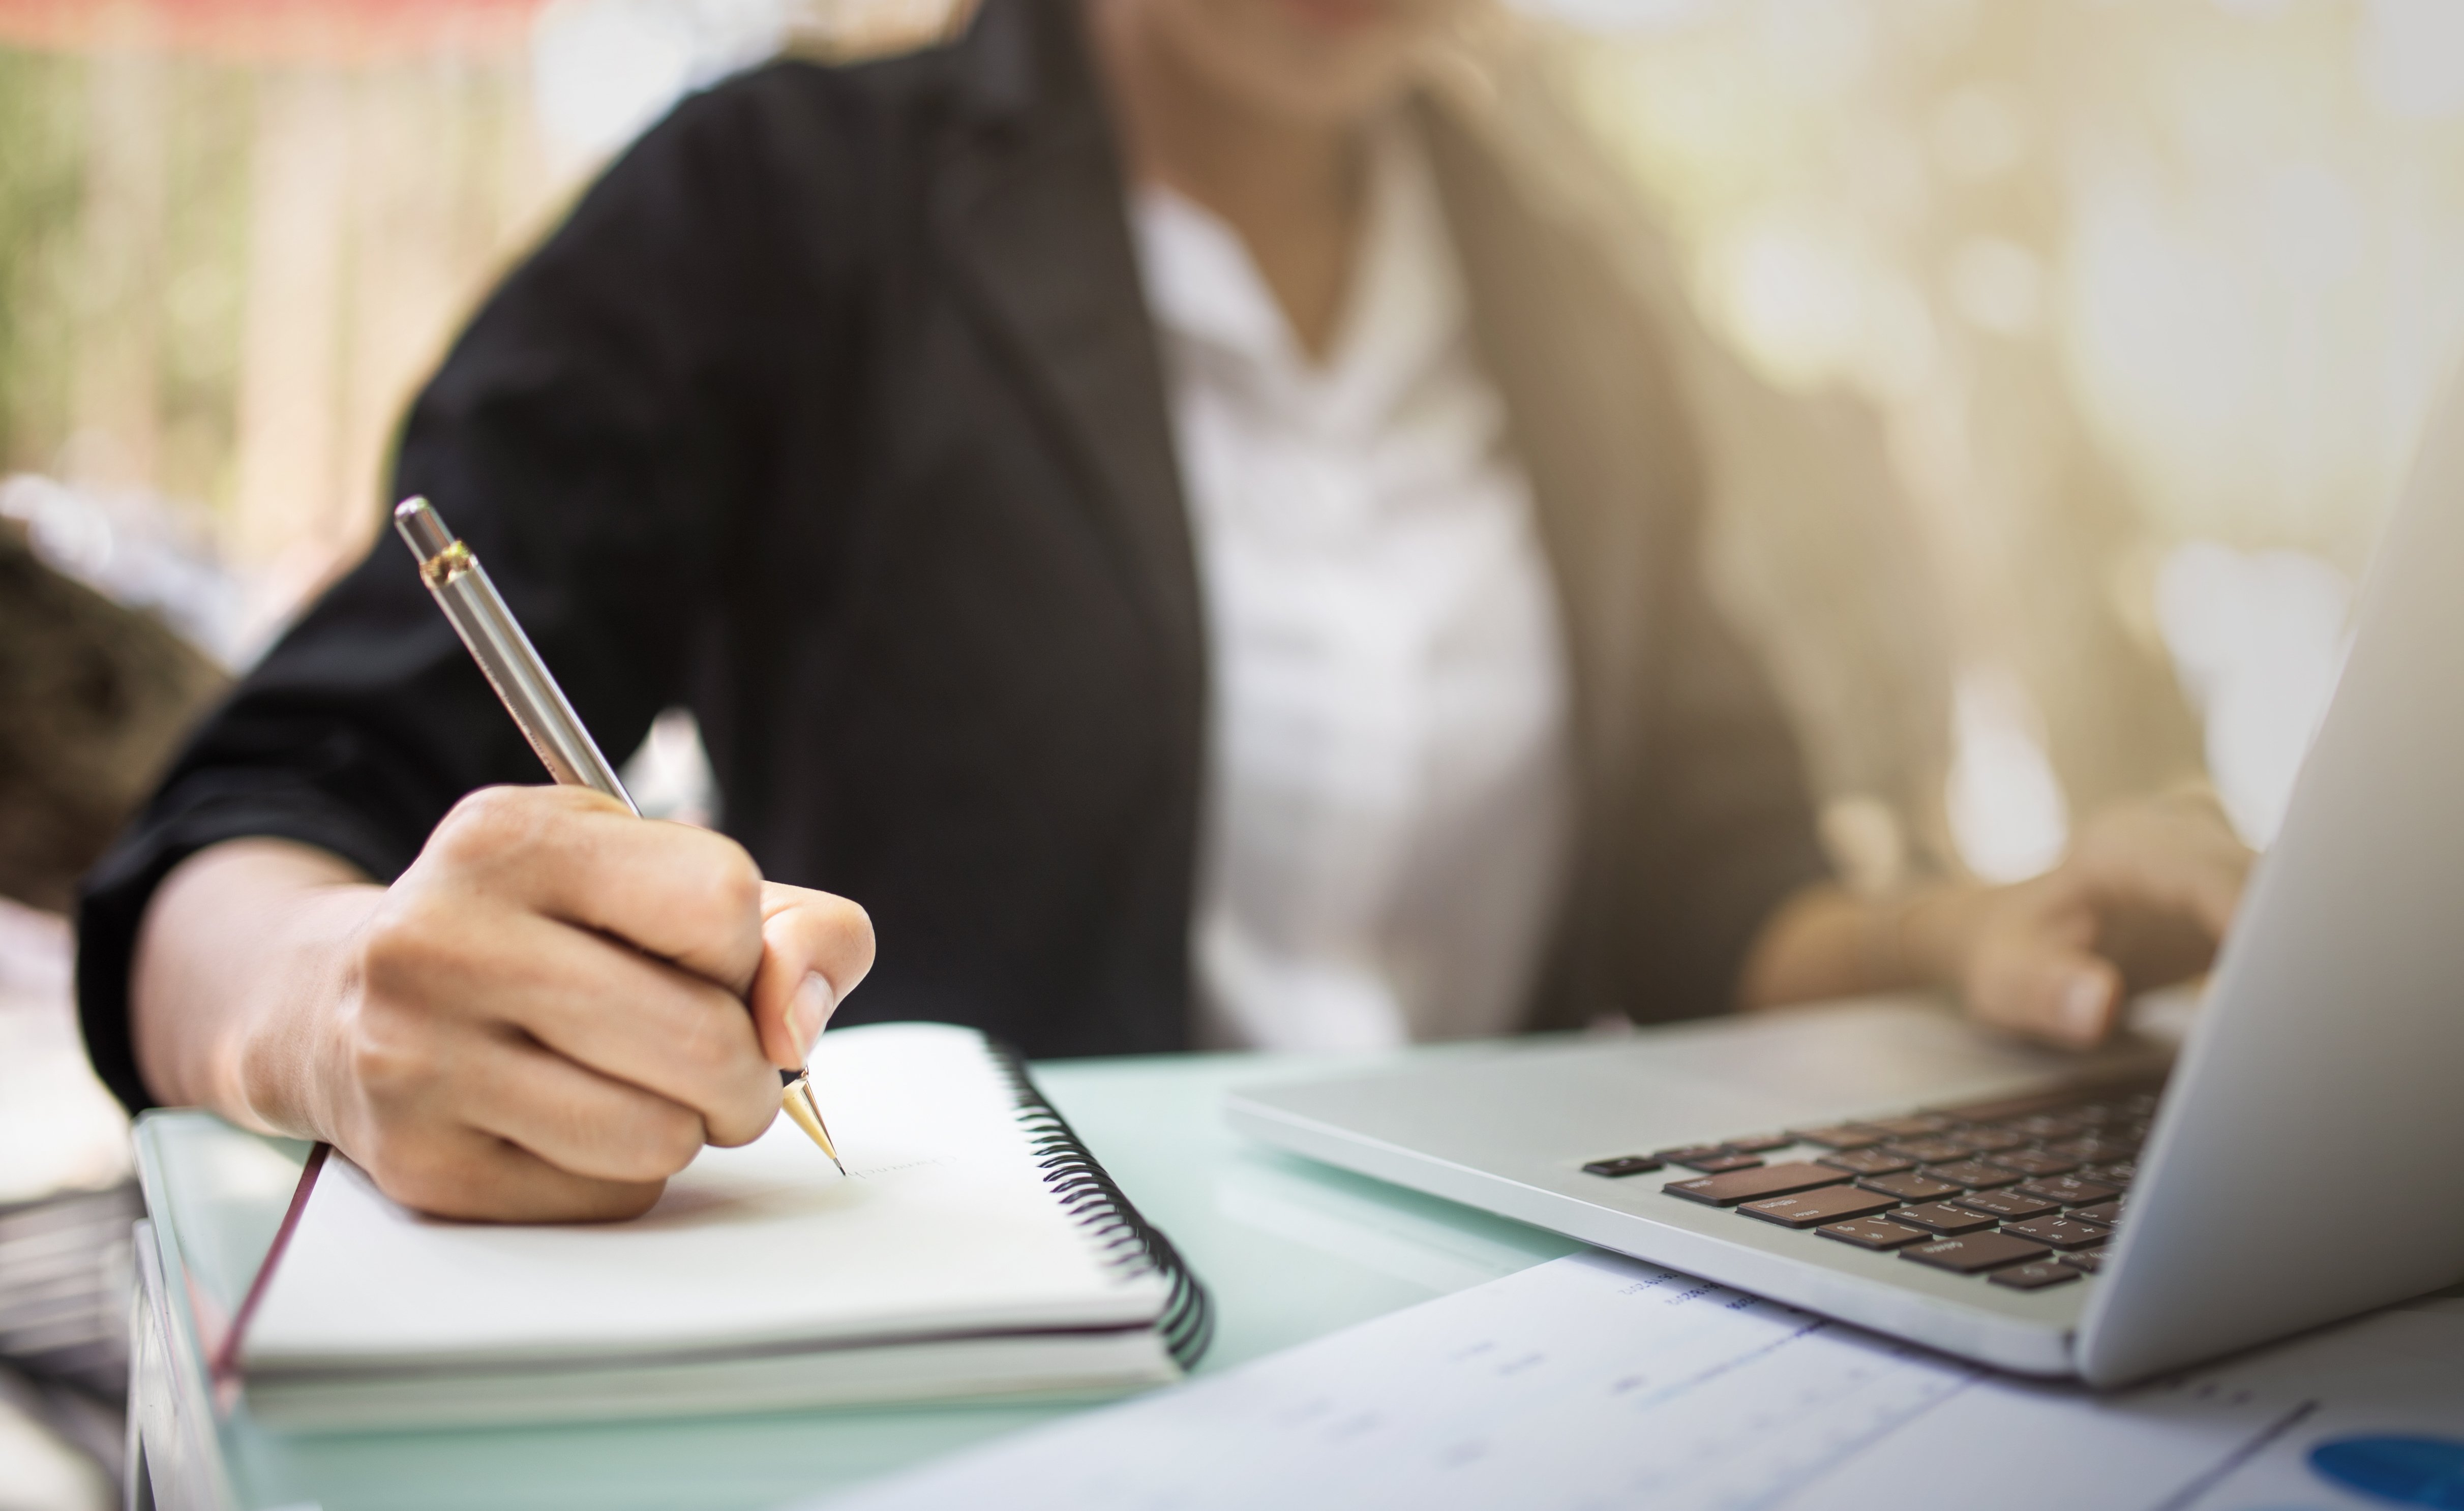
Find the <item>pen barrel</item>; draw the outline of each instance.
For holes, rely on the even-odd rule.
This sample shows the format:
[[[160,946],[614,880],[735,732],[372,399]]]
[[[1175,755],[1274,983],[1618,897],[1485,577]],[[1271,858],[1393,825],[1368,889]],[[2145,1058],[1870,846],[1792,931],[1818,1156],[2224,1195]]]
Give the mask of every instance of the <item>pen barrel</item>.
[[[630,812],[639,812],[613,769],[580,720],[476,558],[470,558],[442,582],[429,578],[429,591],[539,758],[559,784],[588,787],[622,802]]]

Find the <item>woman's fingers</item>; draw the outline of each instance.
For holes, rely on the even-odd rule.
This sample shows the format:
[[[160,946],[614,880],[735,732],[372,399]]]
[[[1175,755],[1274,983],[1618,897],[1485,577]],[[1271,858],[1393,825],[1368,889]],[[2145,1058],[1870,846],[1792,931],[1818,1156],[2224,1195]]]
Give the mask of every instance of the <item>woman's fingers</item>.
[[[764,1052],[780,1069],[800,1069],[839,1002],[864,979],[873,961],[874,938],[869,916],[857,905],[828,893],[767,882],[762,887],[762,961],[748,997]]]
[[[598,1075],[623,1082],[689,1109],[700,1119],[712,1142],[736,1145],[759,1135],[777,1112],[777,1082],[742,1000],[714,983],[598,934],[534,918],[527,932],[531,941],[501,980],[474,987],[474,1002],[555,1053]]]
[[[2118,1025],[2127,992],[2169,983],[2203,968],[2233,917],[2253,859],[2212,801],[2168,799],[2131,804],[2107,813],[2086,827],[2071,856],[2052,875],[1993,893],[1971,940],[1964,985],[1977,1018],[2057,1045],[2085,1049],[2104,1040]]]
[[[409,1207],[444,1217],[480,1221],[559,1222],[621,1220],[648,1212],[663,1192],[664,1181],[617,1181],[578,1174],[559,1167],[516,1145],[472,1128],[460,1127],[438,1131],[377,1159],[347,1150],[388,1196]]]
[[[2123,984],[2121,971],[2093,949],[2097,922],[2085,900],[2057,879],[2009,890],[1985,923],[1974,952],[1968,991],[1970,1011],[1978,1019],[2065,1048],[2088,1048],[2103,1040],[2115,1027],[2123,1007]]]
[[[839,1001],[864,978],[874,957],[870,920],[855,904],[814,890],[762,883],[744,850],[717,835],[633,819],[602,798],[564,789],[493,789],[463,800],[379,907],[358,942],[361,996],[344,1034],[358,1116],[345,1145],[391,1193],[427,1210],[465,1216],[596,1217],[640,1212],[706,1142],[737,1146],[759,1137],[779,1112],[778,1069],[799,1067]]]
[[[401,1111],[430,1105],[504,1044],[530,1040],[594,1073],[636,1085],[693,1110],[714,1137],[737,1142],[759,1134],[778,1110],[776,1082],[742,1001],[722,987],[627,943],[536,909],[525,890],[497,888],[502,871],[458,849],[443,857],[424,856],[392,889],[360,944],[363,998],[353,1036],[360,1079],[385,1091],[383,1105]],[[742,931],[758,940],[759,924],[749,904]],[[586,884],[570,878],[558,884],[579,894]]]
[[[577,1177],[627,1186],[655,1185],[688,1166],[709,1137],[703,1117],[692,1107],[593,1072],[566,1058],[533,1045],[508,1041],[494,1054],[474,1059],[455,1090],[462,1121],[473,1128],[507,1142]]]
[[[737,994],[747,989],[760,961],[760,875],[749,853],[726,837],[692,826],[638,820],[598,793],[572,787],[498,787],[479,790],[462,799],[437,827],[424,854],[457,881],[531,911],[613,936]]]
[[[403,1200],[452,1215],[605,1216],[642,1210],[704,1144],[746,1144],[767,1128],[779,1113],[778,1065],[801,1063],[803,1044],[871,964],[870,924],[859,908],[817,892],[763,886],[744,850],[719,836],[635,819],[596,796],[564,789],[497,789],[464,799],[374,909],[353,942],[355,997],[336,1018],[337,1064],[345,1071],[336,1140]],[[761,978],[762,1023],[747,1002]]]
[[[2132,804],[2110,812],[2089,825],[2068,865],[2106,902],[2177,914],[2194,921],[2214,941],[2222,939],[2237,907],[2255,858],[2212,801],[2173,799]]]

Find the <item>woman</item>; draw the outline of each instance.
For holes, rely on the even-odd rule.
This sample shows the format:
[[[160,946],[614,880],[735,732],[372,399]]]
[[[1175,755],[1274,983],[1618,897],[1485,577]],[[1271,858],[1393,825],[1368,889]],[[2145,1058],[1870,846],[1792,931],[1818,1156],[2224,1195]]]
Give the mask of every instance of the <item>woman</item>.
[[[690,703],[713,750],[732,838],[630,820],[591,795],[536,785],[536,764],[389,542],[317,606],[203,733],[88,892],[79,981],[96,1062],[126,1100],[200,1102],[250,1125],[331,1139],[406,1202],[469,1216],[593,1217],[639,1212],[701,1145],[754,1138],[776,1109],[775,1066],[792,1065],[889,942],[855,1016],[969,1020],[1045,1056],[1227,1044],[1358,1044],[1942,984],[1992,1019],[2063,1042],[2093,1043],[2111,1026],[2127,965],[2093,950],[2130,929],[2195,957],[2230,915],[2243,857],[2209,815],[2150,808],[2097,832],[2052,879],[1865,906],[1827,886],[1792,741],[1761,679],[1716,619],[1691,568],[1698,521],[1686,430],[1647,328],[1591,247],[1526,207],[1498,163],[1409,88],[1413,56],[1448,13],[1440,0],[991,0],[959,45],[858,69],[774,66],[688,103],[626,157],[478,316],[410,416],[397,488],[429,495],[480,553],[605,747],[628,750],[662,706]]]

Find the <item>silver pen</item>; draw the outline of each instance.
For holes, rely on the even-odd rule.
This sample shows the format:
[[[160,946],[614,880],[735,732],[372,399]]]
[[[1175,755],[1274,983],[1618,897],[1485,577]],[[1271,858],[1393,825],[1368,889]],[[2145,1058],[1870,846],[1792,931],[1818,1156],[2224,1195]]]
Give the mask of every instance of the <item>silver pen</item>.
[[[416,558],[423,580],[521,732],[558,783],[586,787],[618,800],[638,817],[639,810],[475,558],[423,497],[404,500],[393,512],[396,528]],[[846,1174],[814,1098],[808,1068],[782,1075],[782,1109]]]

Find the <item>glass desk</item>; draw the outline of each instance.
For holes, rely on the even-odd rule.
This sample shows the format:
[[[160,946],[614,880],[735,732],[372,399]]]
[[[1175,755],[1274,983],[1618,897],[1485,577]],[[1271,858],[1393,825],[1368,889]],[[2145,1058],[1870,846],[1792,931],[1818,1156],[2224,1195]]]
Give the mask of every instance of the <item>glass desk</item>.
[[[332,1435],[283,1434],[253,1421],[243,1404],[209,1401],[193,1320],[199,1307],[229,1307],[271,1238],[306,1146],[253,1138],[199,1112],[162,1112],[142,1119],[138,1135],[152,1218],[140,1232],[130,1444],[149,1472],[130,1475],[139,1506],[222,1511],[394,1511],[398,1508],[758,1508],[853,1483],[1077,1410],[1018,1403],[832,1411],[541,1428]],[[1214,1295],[1218,1334],[1199,1372],[1216,1370],[1577,1250],[1572,1239],[1265,1150],[1231,1132],[1219,1114],[1223,1091],[1240,1084],[1342,1072],[1388,1061],[1496,1052],[1493,1045],[1411,1049],[1391,1057],[1188,1056],[1051,1062],[1033,1067],[1037,1082],[1140,1209],[1179,1245]]]

